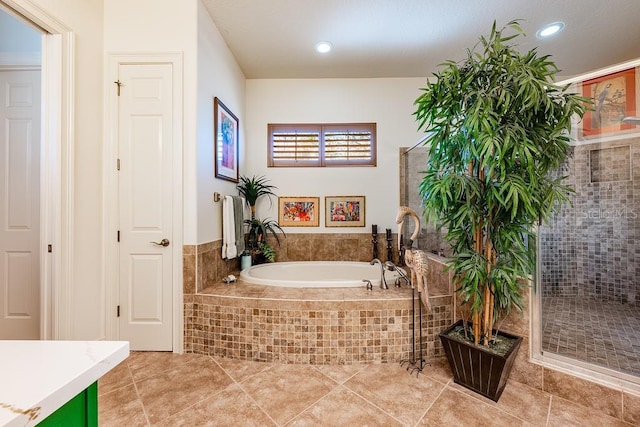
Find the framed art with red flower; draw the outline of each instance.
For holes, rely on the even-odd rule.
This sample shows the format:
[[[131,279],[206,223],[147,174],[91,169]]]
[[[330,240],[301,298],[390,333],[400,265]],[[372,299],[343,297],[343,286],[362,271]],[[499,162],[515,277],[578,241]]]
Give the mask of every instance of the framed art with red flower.
[[[319,197],[279,197],[279,225],[282,227],[319,227],[319,205],[320,201]]]

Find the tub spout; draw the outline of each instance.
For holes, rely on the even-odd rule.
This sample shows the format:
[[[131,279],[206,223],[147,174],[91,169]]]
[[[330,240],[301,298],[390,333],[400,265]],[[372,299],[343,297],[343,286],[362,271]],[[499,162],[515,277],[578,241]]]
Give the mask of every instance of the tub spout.
[[[385,273],[385,269],[383,264],[378,258],[374,258],[370,263],[371,265],[375,265],[377,262],[380,266],[381,274],[381,288],[387,290],[385,289],[390,289],[389,288],[386,282]]]

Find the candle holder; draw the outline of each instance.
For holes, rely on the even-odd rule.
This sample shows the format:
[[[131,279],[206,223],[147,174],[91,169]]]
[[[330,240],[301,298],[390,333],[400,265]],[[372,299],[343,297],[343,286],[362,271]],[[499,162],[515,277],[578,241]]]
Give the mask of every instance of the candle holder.
[[[374,259],[378,258],[378,240],[377,225],[373,223],[372,228],[372,249],[373,247],[372,259]]]
[[[392,243],[392,238],[391,229],[386,229],[386,235],[387,247],[386,245],[387,251],[387,260],[393,262],[393,258]]]

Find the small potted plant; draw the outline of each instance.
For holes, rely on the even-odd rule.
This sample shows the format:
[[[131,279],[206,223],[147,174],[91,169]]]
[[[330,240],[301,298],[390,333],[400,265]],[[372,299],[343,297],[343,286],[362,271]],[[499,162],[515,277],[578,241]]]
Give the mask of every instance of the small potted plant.
[[[262,176],[254,176],[250,178],[242,176],[237,187],[239,194],[244,197],[251,210],[251,218],[244,221],[247,226],[246,245],[246,249],[251,256],[252,264],[258,264],[266,261],[271,262],[275,261],[275,253],[274,248],[267,243],[267,236],[270,235],[274,237],[279,246],[280,242],[278,232],[285,233],[276,221],[267,218],[261,219],[256,217],[256,204],[259,199],[266,196],[271,203],[271,196],[276,196],[273,190],[277,188],[270,184],[266,177]]]
[[[495,332],[495,322],[513,308],[522,309],[522,292],[535,268],[535,225],[546,218],[565,201],[570,189],[552,176],[569,154],[569,132],[572,116],[582,117],[587,107],[586,100],[553,83],[557,68],[548,56],[538,56],[535,49],[522,54],[510,41],[523,34],[516,20],[497,30],[495,22],[488,37],[482,37],[474,49],[468,51],[466,59],[459,63],[447,61],[415,101],[418,124],[428,135],[428,163],[419,187],[427,221],[433,219],[446,229],[446,237],[454,254],[449,259],[460,300],[470,312],[471,321],[458,323],[440,335],[456,382],[497,401],[504,387],[521,338]],[[497,358],[492,358],[497,349],[491,347],[508,341],[514,345]]]

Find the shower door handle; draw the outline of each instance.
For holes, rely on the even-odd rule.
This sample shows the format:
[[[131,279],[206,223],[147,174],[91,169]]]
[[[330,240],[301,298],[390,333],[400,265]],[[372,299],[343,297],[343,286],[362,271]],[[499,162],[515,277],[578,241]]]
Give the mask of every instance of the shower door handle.
[[[170,245],[170,241],[168,239],[164,238],[159,242],[149,242],[160,246],[166,247]]]

